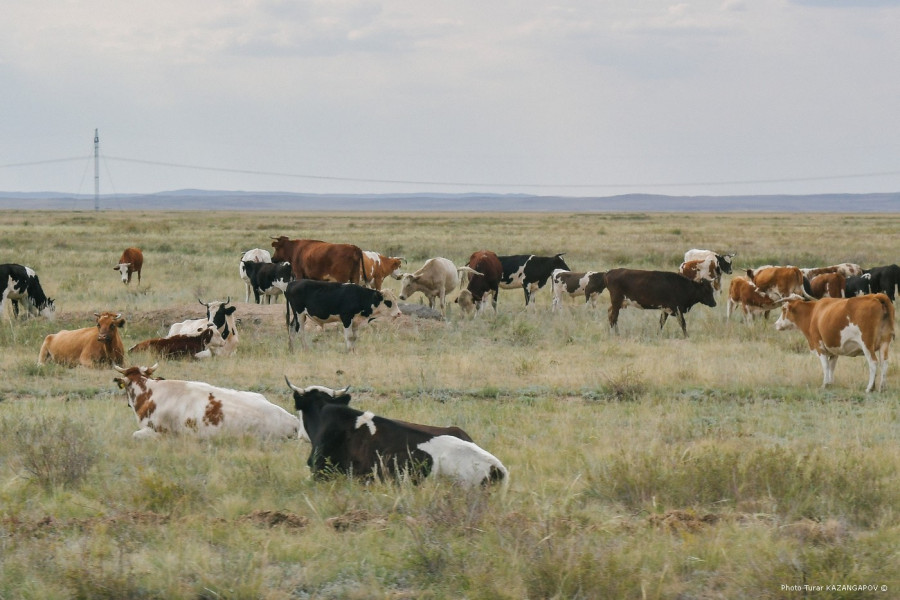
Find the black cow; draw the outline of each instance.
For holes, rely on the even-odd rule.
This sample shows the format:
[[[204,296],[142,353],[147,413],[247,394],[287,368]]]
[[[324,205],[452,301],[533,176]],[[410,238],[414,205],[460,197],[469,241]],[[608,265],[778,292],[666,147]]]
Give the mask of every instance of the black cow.
[[[350,397],[344,389],[337,392],[317,385],[302,389],[285,380],[293,393],[294,403],[312,447],[307,463],[314,477],[321,478],[337,472],[363,478],[407,477],[415,483],[427,476],[447,476],[464,485],[475,486],[496,481],[508,482],[508,471],[498,459],[475,444],[455,436],[439,432],[428,426],[412,424],[376,416],[370,412],[364,412],[348,407]]]
[[[249,279],[256,303],[261,305],[261,295],[266,297],[267,303],[271,304],[273,297],[277,302],[277,296],[283,293],[288,283],[294,280],[291,264],[287,262],[277,263],[270,263],[251,261],[242,261],[244,271]]]
[[[286,325],[288,329],[289,348],[293,350],[293,333],[299,330],[302,344],[306,347],[305,332],[305,324],[307,317],[320,325],[332,322],[341,322],[348,351],[352,351],[357,337],[357,329],[359,321],[366,322],[378,317],[388,317],[395,318],[401,314],[398,305],[390,291],[378,291],[355,284],[304,279],[289,283],[285,291],[286,305]]]
[[[512,289],[523,288],[525,297],[526,307],[532,302],[534,293],[544,286],[554,271],[558,269],[571,270],[562,258],[563,253],[550,257],[531,255],[511,255],[498,257],[502,266],[503,272],[500,282],[500,287],[504,289]]]
[[[661,330],[669,315],[677,316],[685,338],[687,335],[684,315],[694,304],[701,303],[711,307],[716,306],[712,284],[706,280],[699,282],[693,281],[677,273],[662,271],[649,271],[626,269],[612,269],[605,274],[606,285],[610,295],[611,305],[608,311],[610,327],[618,333],[617,321],[620,310],[629,305],[635,305],[643,309],[662,309],[660,321]]]
[[[869,274],[871,278],[871,293],[885,293],[893,303],[895,299],[895,293],[898,286],[900,286],[900,266],[893,264],[885,266],[871,268],[864,271],[865,274]]]
[[[4,314],[3,309],[7,299],[12,301],[14,317],[19,317],[19,300],[27,300],[26,307],[30,313],[40,314],[51,320],[54,316],[55,310],[54,300],[46,297],[37,275],[31,268],[17,264],[1,264],[0,269],[0,314]]]
[[[864,274],[847,278],[845,284],[845,297],[852,297],[872,293],[872,285],[871,276],[868,272]]]

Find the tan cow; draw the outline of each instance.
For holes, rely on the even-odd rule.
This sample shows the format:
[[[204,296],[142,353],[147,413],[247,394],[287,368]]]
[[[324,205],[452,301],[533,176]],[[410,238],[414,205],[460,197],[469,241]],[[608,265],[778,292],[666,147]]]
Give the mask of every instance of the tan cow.
[[[759,292],[776,301],[783,299],[795,294],[806,298],[810,298],[803,286],[803,275],[798,267],[790,266],[772,266],[768,265],[754,269],[747,269],[747,276],[756,286]]]
[[[730,319],[730,315],[735,307],[739,306],[744,314],[744,320],[747,324],[751,324],[756,313],[762,312],[767,320],[770,310],[777,309],[778,303],[774,301],[768,296],[759,292],[756,286],[746,277],[736,276],[731,280],[726,308],[726,320]]]
[[[94,313],[97,320],[96,326],[73,330],[64,330],[46,336],[39,353],[38,364],[43,365],[49,359],[64,365],[75,366],[79,364],[89,367],[105,364],[117,364],[123,362],[124,354],[124,347],[118,330],[125,325],[125,320],[120,313]]]
[[[428,300],[430,308],[434,308],[436,299],[439,303],[441,313],[446,315],[446,296],[458,287],[465,285],[468,281],[468,276],[481,274],[467,266],[458,267],[449,259],[441,257],[436,257],[427,260],[423,266],[413,273],[403,273],[400,278],[401,284],[400,300],[406,300],[416,293],[421,292]]]
[[[381,290],[384,279],[389,276],[395,279],[399,280],[401,276],[400,270],[403,258],[399,257],[388,257],[373,251],[363,251],[363,277],[366,286],[377,290]]]
[[[787,300],[782,309],[782,314],[775,324],[776,330],[800,329],[807,339],[810,350],[819,357],[824,372],[823,387],[833,383],[834,367],[839,356],[865,356],[869,366],[869,376],[866,392],[872,391],[879,365],[881,370],[878,391],[883,387],[887,366],[889,348],[894,337],[894,307],[889,298],[882,293],[850,298],[826,298],[816,301],[805,301],[799,298]]]

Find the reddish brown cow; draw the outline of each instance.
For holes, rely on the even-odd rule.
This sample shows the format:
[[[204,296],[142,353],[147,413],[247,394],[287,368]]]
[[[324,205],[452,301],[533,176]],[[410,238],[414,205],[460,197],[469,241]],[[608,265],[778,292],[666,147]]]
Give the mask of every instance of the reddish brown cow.
[[[496,311],[498,293],[501,279],[503,275],[503,267],[496,253],[488,250],[481,250],[472,254],[467,264],[469,268],[477,272],[476,274],[471,274],[467,287],[461,294],[468,292],[475,307],[480,311],[484,309],[486,302],[485,295],[490,295],[493,308]],[[463,306],[457,297],[457,302]]]
[[[846,283],[845,277],[838,272],[820,274],[814,277],[809,282],[809,295],[817,299],[824,297],[839,298],[843,297]]]
[[[759,293],[763,294],[774,300],[780,300],[794,294],[809,297],[803,286],[803,276],[799,268],[792,266],[764,266],[754,270],[748,269],[747,273],[748,277],[758,289]]]
[[[272,257],[273,263],[290,262],[295,279],[310,279],[322,281],[348,282],[358,284],[364,283],[363,251],[357,246],[350,244],[334,244],[317,240],[291,240],[286,235],[273,239],[272,245],[275,251]]]
[[[108,312],[94,314],[97,320],[96,326],[73,330],[65,330],[46,336],[39,353],[38,365],[45,364],[48,358],[55,362],[71,366],[79,364],[90,367],[97,363],[118,364],[123,363],[124,349],[118,330],[125,325],[125,320],[120,314]]]
[[[894,309],[891,300],[885,295],[880,293],[850,298],[826,298],[816,301],[805,301],[799,298],[789,300],[782,306],[782,314],[774,326],[780,331],[798,328],[807,338],[810,351],[819,357],[824,372],[823,387],[833,383],[835,364],[839,356],[865,356],[869,366],[869,375],[866,391],[872,391],[875,385],[877,369],[882,368],[877,391],[883,389],[889,349],[894,337]]]
[[[131,278],[133,273],[137,273],[138,281],[138,285],[140,285],[141,277],[141,272],[143,261],[142,251],[135,247],[129,247],[124,250],[119,260],[119,264],[112,268],[115,270],[120,271],[123,283],[130,284]]]
[[[778,304],[769,297],[760,293],[754,284],[746,277],[736,276],[731,280],[726,308],[726,320],[730,319],[733,308],[739,305],[744,314],[744,321],[749,324],[753,321],[755,313],[762,312],[767,320],[770,311],[777,308]]]
[[[130,348],[128,352],[143,351],[149,351],[161,357],[170,358],[194,357],[199,358],[206,357],[210,353],[204,353],[207,349],[218,331],[214,326],[210,324],[198,334],[188,335],[181,334],[170,337],[144,340]],[[219,334],[219,345],[225,345]]]

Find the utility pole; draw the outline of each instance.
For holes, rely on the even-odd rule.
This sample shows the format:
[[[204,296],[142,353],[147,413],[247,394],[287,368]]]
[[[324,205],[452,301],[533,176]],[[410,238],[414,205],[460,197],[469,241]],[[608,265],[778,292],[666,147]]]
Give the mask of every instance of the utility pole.
[[[94,210],[99,212],[99,140],[98,129],[95,128],[94,145]]]

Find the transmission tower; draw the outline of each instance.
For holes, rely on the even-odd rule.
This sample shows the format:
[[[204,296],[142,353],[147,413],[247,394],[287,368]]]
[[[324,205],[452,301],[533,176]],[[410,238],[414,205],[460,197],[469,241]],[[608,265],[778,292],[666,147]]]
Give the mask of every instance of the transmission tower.
[[[99,140],[98,129],[95,128],[94,145],[94,207],[95,211],[99,211]]]

